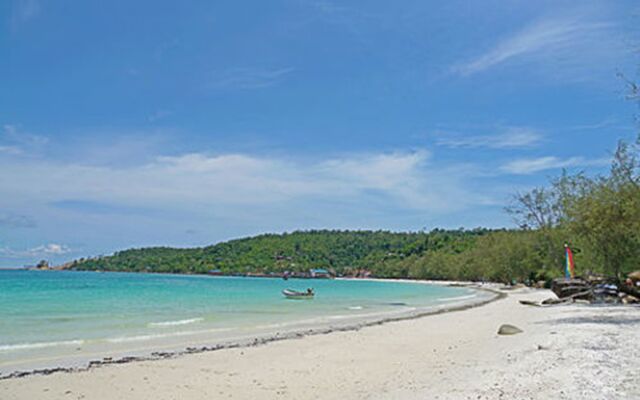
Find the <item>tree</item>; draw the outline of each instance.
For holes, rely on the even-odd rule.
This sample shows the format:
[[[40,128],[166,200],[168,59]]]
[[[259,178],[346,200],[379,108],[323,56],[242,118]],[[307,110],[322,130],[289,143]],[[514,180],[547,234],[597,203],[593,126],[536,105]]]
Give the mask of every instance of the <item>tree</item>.
[[[562,205],[557,192],[543,187],[537,187],[526,193],[517,193],[513,196],[511,204],[505,208],[505,209],[514,219],[521,229],[530,229],[549,230],[557,226],[563,216]]]
[[[562,221],[565,216],[563,196],[563,188],[558,184],[553,184],[550,188],[538,187],[526,193],[518,193],[513,196],[511,204],[505,208],[521,229],[535,231],[544,245],[545,250],[541,268],[546,269],[561,269],[563,253],[562,243],[566,240],[560,227]],[[563,177],[567,177],[566,171],[563,171]]]
[[[640,254],[640,163],[640,146],[620,142],[616,150],[609,175],[576,181],[580,188],[564,199],[566,215],[565,221],[568,228],[576,235],[581,236],[602,265],[602,270],[621,280],[623,271],[636,267],[634,264]]]

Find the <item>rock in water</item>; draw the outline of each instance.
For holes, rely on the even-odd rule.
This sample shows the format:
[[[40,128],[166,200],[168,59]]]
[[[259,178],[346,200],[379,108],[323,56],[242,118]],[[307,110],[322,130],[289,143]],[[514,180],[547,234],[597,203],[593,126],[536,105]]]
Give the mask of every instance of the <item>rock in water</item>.
[[[520,333],[524,332],[523,331],[517,327],[509,324],[504,324],[502,325],[501,325],[498,331],[499,336],[500,335],[512,335]]]

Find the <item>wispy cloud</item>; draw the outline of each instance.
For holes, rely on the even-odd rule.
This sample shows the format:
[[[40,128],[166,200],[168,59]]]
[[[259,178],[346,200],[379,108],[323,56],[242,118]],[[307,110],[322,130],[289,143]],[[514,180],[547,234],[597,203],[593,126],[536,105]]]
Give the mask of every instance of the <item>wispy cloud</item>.
[[[157,216],[159,213],[151,213],[150,210],[144,207],[132,207],[122,206],[95,201],[67,199],[52,202],[47,205],[66,211],[79,212],[86,215],[90,214],[97,215],[150,215]]]
[[[213,72],[207,86],[210,89],[220,89],[233,88],[249,90],[254,89],[260,89],[270,87],[280,83],[291,73],[295,70],[293,67],[273,68],[260,68],[252,67],[250,68],[235,68]]]
[[[2,130],[0,133],[0,153],[3,153],[11,155],[17,155],[27,153],[39,149],[48,143],[48,138],[23,131],[18,125],[6,124],[2,126]]]
[[[0,145],[0,154],[5,153],[3,154],[14,155],[19,155],[23,153],[21,149],[19,147],[15,146],[10,146]]]
[[[359,202],[374,196],[390,205],[437,213],[447,213],[465,207],[476,199],[463,182],[469,172],[438,166],[430,162],[430,152],[419,151],[345,155],[312,162],[307,159],[293,159],[232,153],[212,156],[200,153],[158,157],[146,164],[114,167],[28,160],[0,163],[0,180],[3,184],[2,192],[11,194],[16,203],[63,204],[69,208],[76,204],[100,204],[115,205],[109,210],[144,208],[183,210],[206,209],[254,205],[267,207],[306,201],[321,201]],[[74,203],[60,203],[74,198]]]
[[[610,118],[605,118],[603,121],[597,122],[572,126],[568,129],[573,130],[596,130],[606,128],[613,126],[618,123],[616,119]]]
[[[371,42],[367,38],[366,31],[369,30],[372,22],[378,23],[378,18],[364,11],[366,7],[349,7],[345,6],[345,2],[336,2],[324,0],[306,0],[302,3],[309,6],[314,12],[315,17],[328,24],[339,27],[346,32],[362,46],[371,47]]]
[[[543,135],[538,131],[534,129],[525,127],[508,127],[501,133],[490,135],[472,135],[468,136],[458,134],[442,133],[436,142],[438,145],[455,148],[487,148],[500,149],[529,148],[538,145],[543,139]]]
[[[67,245],[52,243],[48,243],[50,244],[43,245],[33,248],[29,250],[30,253],[41,254],[46,254],[57,255],[66,254],[72,251]]]
[[[156,157],[158,153],[168,149],[172,151],[179,151],[182,147],[183,141],[178,130],[156,127],[145,129],[132,129],[113,127],[107,128],[91,128],[70,132],[71,140],[60,138],[47,144],[45,152],[41,152],[42,156],[48,158],[58,157],[62,159],[68,159],[70,154],[74,154],[75,163],[89,165],[111,165],[121,167],[127,167],[132,164],[139,165],[145,164]]]
[[[41,11],[41,6],[39,0],[14,0],[10,23],[13,30],[17,29],[20,25],[36,17]]]
[[[163,42],[158,45],[155,50],[154,55],[155,60],[159,62],[172,50],[177,48],[180,46],[181,42],[179,38],[176,37],[169,40]]]
[[[147,117],[148,122],[154,123],[158,121],[166,118],[172,115],[173,113],[172,111],[168,110],[157,110]]]
[[[0,214],[0,227],[17,228],[36,228],[36,223],[34,219],[30,217],[25,215],[5,214]]]
[[[634,129],[633,123],[625,123],[615,118],[610,117],[604,119],[599,122],[589,123],[580,124],[568,127],[567,129],[573,131],[579,131],[602,130],[630,130]]]
[[[512,174],[525,175],[547,170],[554,169],[576,167],[599,166],[604,166],[610,164],[610,159],[605,158],[597,159],[587,159],[583,157],[572,157],[564,159],[553,156],[545,156],[545,157],[522,159],[512,161],[503,165],[500,169],[504,172]]]
[[[455,65],[451,68],[453,72],[462,76],[470,76],[507,63],[518,60],[525,61],[539,61],[545,64],[552,65],[560,69],[569,67],[573,69],[588,67],[594,68],[598,65],[588,65],[595,62],[601,65],[605,62],[608,55],[620,46],[612,37],[611,31],[614,24],[597,20],[588,15],[578,14],[570,17],[562,18],[557,17],[541,19],[502,39],[490,49],[483,54],[464,62]]]
[[[341,6],[329,1],[317,1],[316,0],[307,2],[308,4],[316,9],[322,13],[327,14],[332,14],[341,13],[345,11],[345,7]]]
[[[14,258],[45,257],[65,255],[72,252],[71,248],[63,244],[51,243],[46,244],[31,248],[22,250],[6,247],[0,247],[0,253],[3,257]]]

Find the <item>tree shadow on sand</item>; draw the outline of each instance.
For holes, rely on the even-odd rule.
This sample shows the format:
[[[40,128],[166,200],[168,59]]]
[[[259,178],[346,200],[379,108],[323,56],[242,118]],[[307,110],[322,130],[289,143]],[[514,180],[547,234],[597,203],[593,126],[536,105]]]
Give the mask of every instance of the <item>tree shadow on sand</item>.
[[[546,324],[593,324],[626,326],[629,325],[638,325],[640,328],[640,316],[635,317],[617,316],[579,316],[575,317],[571,317],[555,319],[554,320],[539,322]]]

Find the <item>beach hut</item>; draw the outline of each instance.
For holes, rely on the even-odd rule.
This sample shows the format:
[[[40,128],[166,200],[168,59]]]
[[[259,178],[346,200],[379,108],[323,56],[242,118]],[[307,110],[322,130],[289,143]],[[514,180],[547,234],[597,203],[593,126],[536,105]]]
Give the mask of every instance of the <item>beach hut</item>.
[[[331,278],[331,275],[329,271],[325,269],[319,269],[310,269],[309,273],[310,273],[311,278]]]

